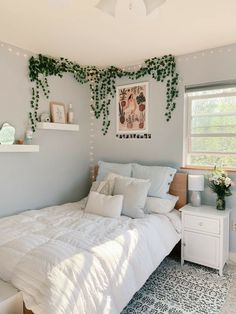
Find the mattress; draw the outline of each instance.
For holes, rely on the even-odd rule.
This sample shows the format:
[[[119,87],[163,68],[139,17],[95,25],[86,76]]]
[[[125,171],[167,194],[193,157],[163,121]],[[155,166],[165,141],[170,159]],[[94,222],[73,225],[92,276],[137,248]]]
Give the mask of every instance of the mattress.
[[[117,314],[126,306],[136,291],[138,291],[152,273],[180,239],[180,218],[178,213],[174,212],[169,215],[161,215],[153,214],[141,219],[133,219],[123,216],[117,219],[103,217],[85,213],[82,209],[85,200],[79,202],[51,207],[40,210],[27,211],[17,215],[0,219],[0,278],[11,283],[23,292],[23,297],[27,308],[31,310],[36,314],[104,314],[108,313]]]

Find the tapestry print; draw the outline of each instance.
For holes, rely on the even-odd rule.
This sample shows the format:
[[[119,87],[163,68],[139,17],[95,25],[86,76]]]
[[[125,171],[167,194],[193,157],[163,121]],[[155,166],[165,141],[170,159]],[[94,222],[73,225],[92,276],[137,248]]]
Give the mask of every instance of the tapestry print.
[[[148,115],[147,111],[148,103],[148,83],[138,83],[122,86],[117,87],[116,99],[117,99],[116,103],[117,109],[117,133],[129,134],[132,133],[148,133]]]

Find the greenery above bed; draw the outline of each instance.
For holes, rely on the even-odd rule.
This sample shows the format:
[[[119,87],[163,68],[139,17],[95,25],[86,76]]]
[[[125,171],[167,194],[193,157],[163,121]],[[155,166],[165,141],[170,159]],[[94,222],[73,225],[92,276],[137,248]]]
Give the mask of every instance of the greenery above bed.
[[[134,80],[141,78],[148,75],[157,81],[163,82],[166,78],[166,110],[165,114],[167,122],[171,119],[172,113],[176,106],[175,100],[178,95],[178,74],[176,71],[176,66],[175,57],[171,55],[167,55],[160,58],[152,58],[144,61],[144,65],[135,71],[128,71],[114,66],[110,66],[106,68],[100,68],[93,66],[83,66],[64,58],[56,59],[39,54],[38,56],[32,56],[29,61],[29,76],[31,81],[35,84],[32,88],[31,111],[29,114],[32,126],[32,130],[35,132],[38,119],[38,111],[39,107],[40,91],[49,99],[50,90],[48,82],[48,76],[55,76],[62,77],[66,73],[71,73],[78,83],[82,84],[89,83],[92,97],[91,107],[97,119],[102,117],[103,121],[102,131],[104,135],[109,131],[110,121],[109,117],[110,113],[110,106],[112,98],[114,98],[116,91],[116,79],[125,77]]]

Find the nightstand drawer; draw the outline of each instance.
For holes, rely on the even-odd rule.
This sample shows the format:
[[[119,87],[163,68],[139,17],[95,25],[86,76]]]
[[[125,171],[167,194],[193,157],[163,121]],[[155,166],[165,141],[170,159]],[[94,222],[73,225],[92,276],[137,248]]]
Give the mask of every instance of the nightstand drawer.
[[[202,217],[200,216],[196,216],[192,215],[184,214],[184,229],[187,229],[203,232],[215,234],[220,234],[220,226],[219,221],[218,219]]]

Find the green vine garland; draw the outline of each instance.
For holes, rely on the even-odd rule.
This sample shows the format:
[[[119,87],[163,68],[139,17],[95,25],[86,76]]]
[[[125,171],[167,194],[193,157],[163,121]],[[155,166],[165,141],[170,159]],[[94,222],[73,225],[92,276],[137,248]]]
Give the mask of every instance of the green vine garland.
[[[167,99],[165,116],[167,121],[171,120],[172,112],[176,106],[175,100],[178,95],[178,74],[176,71],[176,64],[174,56],[170,55],[159,58],[154,58],[146,60],[143,65],[136,71],[128,71],[112,66],[101,69],[94,66],[83,66],[64,58],[56,59],[39,54],[37,57],[31,57],[29,61],[29,76],[31,81],[35,83],[35,85],[32,89],[31,107],[32,109],[29,115],[31,122],[33,131],[35,132],[38,119],[38,111],[39,107],[40,91],[42,91],[45,97],[49,98],[50,91],[48,81],[48,76],[56,76],[63,77],[63,73],[71,73],[76,80],[81,84],[89,83],[92,96],[92,102],[91,107],[97,119],[102,115],[103,121],[102,131],[104,135],[108,132],[110,124],[109,118],[111,101],[114,97],[116,92],[116,79],[119,78],[126,77],[132,80],[136,80],[147,75],[148,75],[157,81],[163,82],[166,78],[166,97]]]

